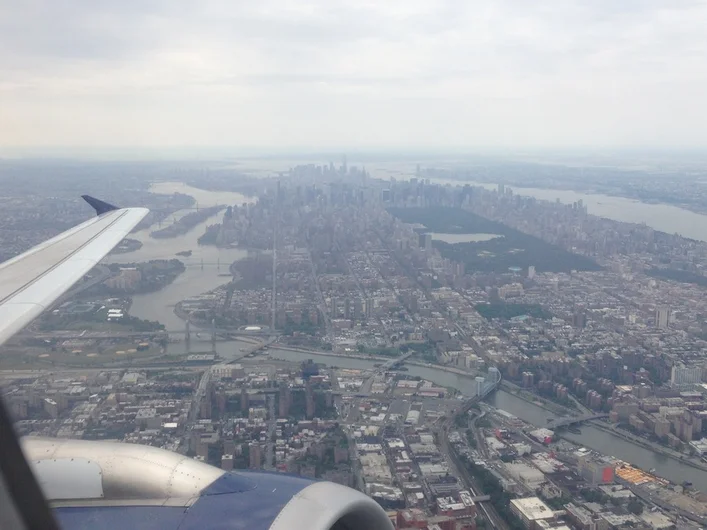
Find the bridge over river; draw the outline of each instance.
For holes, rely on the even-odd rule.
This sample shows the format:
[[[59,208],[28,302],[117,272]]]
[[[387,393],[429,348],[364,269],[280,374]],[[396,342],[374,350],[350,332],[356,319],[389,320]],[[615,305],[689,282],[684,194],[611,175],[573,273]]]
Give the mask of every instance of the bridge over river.
[[[605,418],[610,415],[606,413],[599,413],[597,414],[585,415],[581,416],[566,418],[552,418],[548,419],[548,426],[556,429],[597,419]]]

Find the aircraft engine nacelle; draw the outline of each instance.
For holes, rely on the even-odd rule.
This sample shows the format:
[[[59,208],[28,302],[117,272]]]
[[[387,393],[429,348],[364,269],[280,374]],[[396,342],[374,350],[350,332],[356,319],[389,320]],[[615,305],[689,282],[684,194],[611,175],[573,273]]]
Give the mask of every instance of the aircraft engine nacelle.
[[[393,526],[383,509],[373,500],[360,492],[335,483],[313,481],[302,477],[269,472],[227,472],[177,453],[145,445],[27,437],[22,440],[22,446],[44,493],[63,529],[68,530],[85,528],[159,530],[230,530],[234,529],[253,530],[392,530]]]

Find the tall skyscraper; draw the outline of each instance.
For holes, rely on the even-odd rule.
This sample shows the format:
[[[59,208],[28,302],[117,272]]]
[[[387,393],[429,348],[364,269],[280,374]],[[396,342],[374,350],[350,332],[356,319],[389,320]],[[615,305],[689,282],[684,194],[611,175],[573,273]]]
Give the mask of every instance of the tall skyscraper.
[[[528,279],[533,280],[535,276],[536,273],[535,266],[529,266],[528,269]]]
[[[661,306],[656,308],[655,315],[655,326],[660,329],[667,329],[669,320],[670,312],[669,308],[666,306]]]

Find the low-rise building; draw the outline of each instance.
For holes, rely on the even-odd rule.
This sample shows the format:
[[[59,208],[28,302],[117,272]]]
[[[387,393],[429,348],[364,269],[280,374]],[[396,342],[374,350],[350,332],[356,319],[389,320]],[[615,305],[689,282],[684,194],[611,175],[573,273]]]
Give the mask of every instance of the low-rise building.
[[[545,520],[551,520],[555,518],[555,514],[553,510],[548,507],[542,500],[537,497],[527,497],[529,498],[514,499],[510,501],[510,507],[513,514],[517,516],[525,527],[532,530],[537,527],[537,522]]]

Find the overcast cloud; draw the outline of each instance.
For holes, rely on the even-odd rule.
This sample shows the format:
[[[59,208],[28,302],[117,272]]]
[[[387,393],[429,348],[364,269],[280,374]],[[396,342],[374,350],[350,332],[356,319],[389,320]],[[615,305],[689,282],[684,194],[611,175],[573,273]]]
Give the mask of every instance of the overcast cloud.
[[[366,147],[631,146],[707,147],[707,2],[684,0],[314,0],[208,0],[189,2],[182,0],[0,0],[0,146],[157,146]]]

